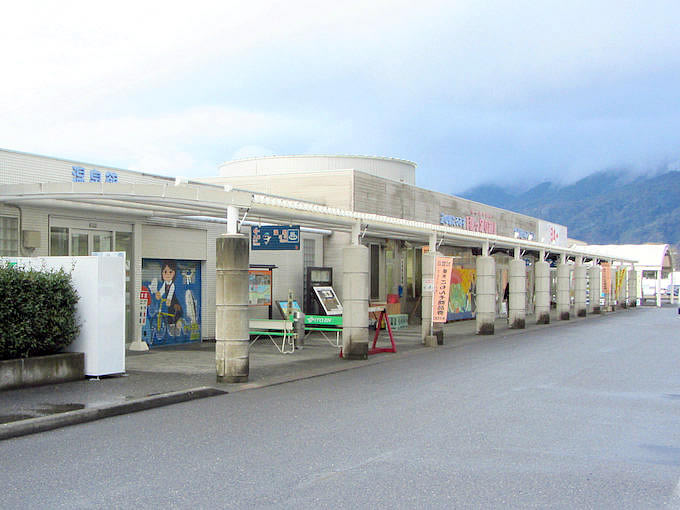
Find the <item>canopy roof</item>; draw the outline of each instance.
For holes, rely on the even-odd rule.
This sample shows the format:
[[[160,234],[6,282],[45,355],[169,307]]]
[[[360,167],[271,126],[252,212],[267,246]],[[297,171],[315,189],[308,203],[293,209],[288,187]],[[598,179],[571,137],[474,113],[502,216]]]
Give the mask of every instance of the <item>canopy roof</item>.
[[[637,263],[639,257],[612,250],[592,251],[590,246],[568,248],[513,238],[470,231],[454,227],[329,207],[307,202],[276,197],[220,186],[178,180],[174,183],[153,184],[53,182],[49,183],[6,185],[0,186],[0,203],[15,205],[23,204],[41,207],[57,207],[75,209],[93,214],[99,211],[143,218],[203,219],[207,221],[224,220],[229,209],[235,207],[246,217],[264,222],[296,224],[307,227],[331,229],[337,231],[350,232],[359,226],[362,233],[371,236],[402,239],[427,243],[434,239],[447,245],[510,250],[517,248],[526,252],[548,255],[555,254],[588,259],[607,259],[627,263]]]
[[[640,244],[636,245],[630,244],[624,244],[622,245],[587,245],[586,248],[593,253],[613,255],[613,258],[623,257],[629,259],[635,259],[638,261],[636,265],[641,268],[645,268],[667,270],[672,270],[673,262],[669,244]]]

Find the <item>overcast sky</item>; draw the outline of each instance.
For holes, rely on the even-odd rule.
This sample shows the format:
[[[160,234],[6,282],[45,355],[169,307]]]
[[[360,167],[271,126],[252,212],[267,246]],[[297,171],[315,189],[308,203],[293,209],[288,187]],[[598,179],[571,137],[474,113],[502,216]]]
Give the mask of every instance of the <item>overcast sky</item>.
[[[546,180],[567,182],[597,170],[626,168],[641,171],[680,167],[680,1],[447,1],[344,1],[144,2],[4,2],[0,17],[0,147],[174,176],[215,176],[222,161],[251,156],[320,153],[376,155],[407,159],[417,163],[417,185],[444,192],[459,192],[481,183],[524,185]]]

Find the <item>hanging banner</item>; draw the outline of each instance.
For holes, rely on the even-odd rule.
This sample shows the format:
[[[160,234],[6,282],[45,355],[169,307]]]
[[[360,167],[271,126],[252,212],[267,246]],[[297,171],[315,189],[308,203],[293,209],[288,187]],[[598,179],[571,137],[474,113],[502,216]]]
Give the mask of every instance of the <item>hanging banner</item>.
[[[447,319],[447,314],[448,310],[452,267],[453,267],[453,257],[437,257],[435,261],[435,267],[434,288],[432,306],[432,312],[433,322],[445,323]]]
[[[611,273],[611,267],[610,263],[606,262],[601,262],[601,266],[602,274],[601,278],[602,290],[605,296],[611,295],[611,286],[612,282]]]
[[[623,292],[625,288],[626,274],[627,268],[621,268],[616,271],[616,280],[615,295],[617,300],[621,300],[622,297],[625,297],[625,293]]]

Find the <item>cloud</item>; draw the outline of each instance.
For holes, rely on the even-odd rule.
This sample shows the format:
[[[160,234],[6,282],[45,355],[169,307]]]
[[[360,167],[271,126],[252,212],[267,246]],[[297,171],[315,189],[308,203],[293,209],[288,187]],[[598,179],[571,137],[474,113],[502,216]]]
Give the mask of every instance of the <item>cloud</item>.
[[[673,20],[680,18],[680,3],[663,1],[539,2],[525,0],[477,2],[406,1],[342,2],[210,2],[198,0],[190,5],[126,0],[106,7],[85,2],[15,2],[3,7],[0,29],[4,79],[0,81],[0,145],[7,148],[161,172],[194,176],[215,174],[217,165],[231,157],[309,153],[353,153],[400,157],[418,162],[418,184],[446,191],[489,180],[568,178],[615,165],[645,167],[653,162],[677,160],[680,105],[675,85],[680,77],[680,34]]]

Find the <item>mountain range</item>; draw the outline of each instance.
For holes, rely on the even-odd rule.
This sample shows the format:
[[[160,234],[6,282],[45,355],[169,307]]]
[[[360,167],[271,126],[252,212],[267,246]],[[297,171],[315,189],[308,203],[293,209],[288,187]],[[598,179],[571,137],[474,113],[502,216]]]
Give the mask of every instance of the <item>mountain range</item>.
[[[510,210],[567,226],[569,238],[593,244],[618,244],[667,243],[675,246],[676,251],[680,249],[680,171],[672,171],[649,176],[633,176],[624,172],[602,171],[586,177],[572,184],[562,185],[545,182],[524,191],[513,191],[498,185],[484,185],[473,188],[459,195],[464,198]]]

